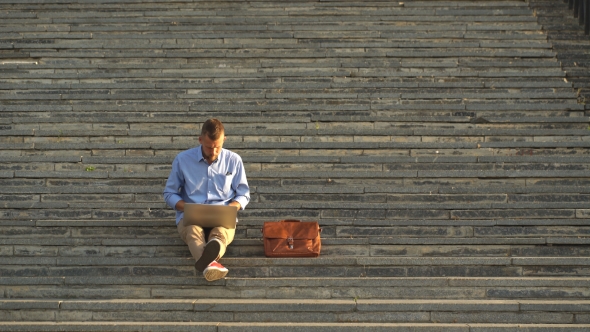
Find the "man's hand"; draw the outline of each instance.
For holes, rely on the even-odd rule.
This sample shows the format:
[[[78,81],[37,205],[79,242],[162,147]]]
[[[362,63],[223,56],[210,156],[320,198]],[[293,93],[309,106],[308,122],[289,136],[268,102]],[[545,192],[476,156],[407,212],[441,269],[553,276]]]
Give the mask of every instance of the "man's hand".
[[[175,208],[177,211],[184,212],[184,208],[185,202],[182,200],[181,200],[176,203]]]
[[[240,203],[236,201],[233,201],[231,202],[227,205],[234,206],[238,209],[236,210],[239,210],[241,209],[241,205]]]
[[[184,208],[185,202],[182,200],[181,200],[176,203],[175,208],[177,211],[184,212]],[[241,209],[241,205],[240,203],[236,201],[233,201],[228,204],[228,205],[233,206],[237,208],[237,210],[239,210]]]

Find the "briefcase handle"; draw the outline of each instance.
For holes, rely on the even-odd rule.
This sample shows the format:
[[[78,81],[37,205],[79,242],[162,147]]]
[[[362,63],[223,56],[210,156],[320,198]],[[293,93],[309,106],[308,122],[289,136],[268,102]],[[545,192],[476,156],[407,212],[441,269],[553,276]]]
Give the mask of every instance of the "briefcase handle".
[[[278,222],[301,222],[300,220],[288,219],[286,220],[281,220]],[[262,227],[261,232],[264,233],[264,229]],[[321,233],[321,228],[320,231]]]
[[[299,220],[291,219],[288,219],[279,221],[280,222],[302,222]],[[322,232],[322,228],[320,226],[319,230],[320,234]],[[264,233],[264,229],[262,227],[261,232]]]
[[[284,220],[279,221],[281,222],[301,222],[300,220],[288,219]],[[319,228],[319,232],[322,232],[322,228]]]

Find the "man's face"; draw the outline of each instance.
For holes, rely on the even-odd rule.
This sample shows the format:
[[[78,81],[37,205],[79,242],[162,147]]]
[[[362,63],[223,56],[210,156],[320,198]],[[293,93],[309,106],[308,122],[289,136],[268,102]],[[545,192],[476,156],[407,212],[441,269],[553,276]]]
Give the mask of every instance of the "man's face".
[[[203,157],[210,163],[217,159],[222,149],[223,144],[225,140],[224,133],[216,140],[210,139],[207,135],[203,135],[199,136],[199,141],[202,146]]]

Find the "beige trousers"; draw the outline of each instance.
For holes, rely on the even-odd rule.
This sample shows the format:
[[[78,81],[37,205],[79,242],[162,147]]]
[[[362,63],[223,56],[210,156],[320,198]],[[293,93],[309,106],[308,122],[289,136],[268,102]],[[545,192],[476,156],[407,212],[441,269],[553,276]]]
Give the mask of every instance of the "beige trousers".
[[[198,260],[201,256],[204,250],[204,248],[208,240],[212,238],[220,239],[223,244],[220,249],[220,253],[218,259],[224,255],[226,251],[226,246],[230,244],[233,241],[235,233],[235,229],[229,229],[222,227],[218,227],[211,229],[208,239],[205,239],[205,233],[204,229],[198,226],[192,225],[185,226],[182,218],[176,227],[182,240],[187,244],[192,255],[195,260]]]

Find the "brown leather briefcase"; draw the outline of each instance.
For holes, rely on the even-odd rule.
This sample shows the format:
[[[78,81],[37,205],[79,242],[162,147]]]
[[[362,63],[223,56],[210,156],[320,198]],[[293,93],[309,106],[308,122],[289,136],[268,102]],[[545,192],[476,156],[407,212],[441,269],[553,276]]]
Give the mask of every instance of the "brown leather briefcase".
[[[321,246],[320,234],[321,230],[317,222],[302,222],[298,220],[284,220],[277,222],[265,222],[262,230],[263,236],[265,255],[268,257],[319,257]]]

